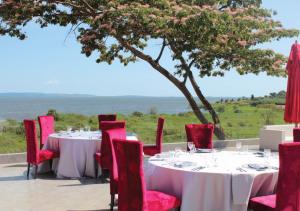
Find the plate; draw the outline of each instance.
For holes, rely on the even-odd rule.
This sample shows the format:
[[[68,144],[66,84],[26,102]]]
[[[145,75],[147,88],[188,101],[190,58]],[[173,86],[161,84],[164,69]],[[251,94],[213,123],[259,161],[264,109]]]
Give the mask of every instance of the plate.
[[[260,170],[264,170],[268,169],[268,166],[263,164],[251,163],[252,164],[248,164],[248,167],[259,171]]]
[[[198,148],[197,150],[196,148],[196,153],[210,153],[214,150],[210,149],[206,149]]]
[[[182,168],[194,166],[197,164],[195,162],[187,161],[177,161],[173,163],[173,166],[177,168]]]

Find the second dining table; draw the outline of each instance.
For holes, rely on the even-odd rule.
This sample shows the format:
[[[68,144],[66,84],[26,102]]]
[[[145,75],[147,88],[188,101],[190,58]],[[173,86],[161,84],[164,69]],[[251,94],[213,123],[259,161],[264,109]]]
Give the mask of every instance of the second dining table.
[[[95,164],[94,154],[100,151],[101,143],[101,131],[62,131],[62,132],[51,134],[48,138],[47,142],[43,147],[43,149],[49,149],[60,152],[60,157],[53,161],[52,169],[56,174],[58,178],[78,178],[86,176],[91,177],[95,177]],[[127,133],[126,139],[131,140],[137,140],[136,134],[131,133]],[[40,172],[46,171],[49,165],[42,164],[39,168]]]
[[[148,189],[156,190],[171,194],[182,199],[181,211],[247,211],[248,202],[251,197],[271,194],[275,192],[278,176],[278,154],[266,157],[264,154],[258,151],[245,152],[227,151],[214,151],[204,151],[190,154],[185,152],[169,152],[160,154],[150,158],[145,164],[145,176]]]

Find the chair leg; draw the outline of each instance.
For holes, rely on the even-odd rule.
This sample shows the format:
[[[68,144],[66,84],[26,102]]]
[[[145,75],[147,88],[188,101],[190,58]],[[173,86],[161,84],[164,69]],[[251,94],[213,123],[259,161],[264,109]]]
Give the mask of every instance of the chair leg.
[[[110,211],[113,211],[114,204],[115,198],[115,194],[111,194],[111,200],[110,207]]]
[[[94,171],[95,169],[95,178],[97,181],[98,175],[98,164],[95,160]]]
[[[28,163],[27,170],[27,181],[29,179],[30,167],[30,163]]]
[[[37,175],[38,165],[35,165],[35,170],[34,179],[36,179]]]
[[[50,171],[52,171],[52,167],[53,161],[51,158],[49,161],[50,169]]]

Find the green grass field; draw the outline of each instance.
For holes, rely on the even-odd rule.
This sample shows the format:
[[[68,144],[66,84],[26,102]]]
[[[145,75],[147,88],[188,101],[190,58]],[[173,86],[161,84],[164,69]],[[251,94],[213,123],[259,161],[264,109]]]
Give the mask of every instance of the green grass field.
[[[219,114],[222,126],[226,134],[227,139],[249,138],[258,137],[260,128],[264,125],[271,124],[284,124],[283,117],[283,110],[276,107],[275,104],[268,104],[250,105],[248,101],[241,101],[237,102],[215,103],[214,107]],[[118,120],[126,120],[127,124],[127,131],[131,131],[137,133],[140,140],[144,141],[146,143],[153,143],[155,140],[155,135],[157,120],[158,116],[163,116],[166,120],[164,130],[164,142],[181,142],[186,140],[184,125],[190,123],[200,123],[198,121],[192,112],[171,115],[167,114],[144,114],[137,112],[130,115],[126,115],[118,114]],[[23,152],[26,150],[23,126],[22,123],[14,120],[8,120],[0,124],[0,153]],[[60,114],[59,112],[56,122],[56,131],[64,130],[68,127],[72,127],[74,129],[82,128],[86,126],[90,126],[92,130],[97,130],[98,126],[98,122],[96,116],[87,116],[75,114]]]

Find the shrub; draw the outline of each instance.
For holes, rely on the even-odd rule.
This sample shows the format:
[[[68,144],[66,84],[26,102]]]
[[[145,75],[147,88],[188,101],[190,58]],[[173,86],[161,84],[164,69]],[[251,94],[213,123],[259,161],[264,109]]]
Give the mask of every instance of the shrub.
[[[142,117],[143,115],[143,113],[138,111],[134,111],[132,114],[132,116],[138,117]]]
[[[51,116],[49,115],[53,116],[56,121],[59,121],[61,119],[59,113],[54,109],[49,109],[47,113],[47,115]]]
[[[228,122],[227,125],[229,127],[233,127],[233,124],[230,122]]]
[[[156,115],[158,113],[158,109],[154,106],[155,107],[151,107],[149,113],[149,114],[154,115]]]
[[[225,106],[220,106],[216,108],[216,111],[219,113],[224,113],[225,111]]]
[[[239,122],[238,125],[241,127],[245,127],[247,125],[243,122]]]
[[[237,108],[237,109],[234,110],[234,113],[242,113],[242,111],[241,110]]]

